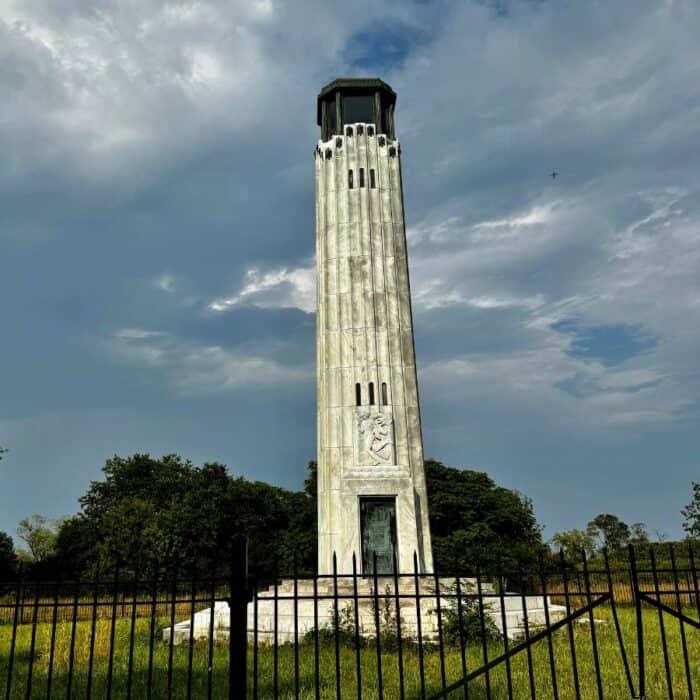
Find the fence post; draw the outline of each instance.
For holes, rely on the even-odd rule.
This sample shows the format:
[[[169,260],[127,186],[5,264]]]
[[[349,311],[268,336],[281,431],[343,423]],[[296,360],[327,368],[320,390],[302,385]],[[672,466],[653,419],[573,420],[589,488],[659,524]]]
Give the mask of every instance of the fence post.
[[[230,618],[229,625],[229,700],[245,700],[247,696],[247,607],[250,600],[248,581],[248,566],[247,541],[244,536],[234,538],[232,549],[229,605]]]
[[[12,623],[12,637],[10,645],[9,660],[7,671],[6,698],[8,700],[11,698],[11,689],[13,678],[13,670],[18,629],[22,622],[23,609],[22,609],[24,592],[23,589],[23,568],[21,562],[17,574],[17,579],[15,593],[15,605]]]
[[[637,698],[632,700],[646,700],[645,685],[644,637],[643,630],[642,607],[635,551],[634,546],[628,544],[629,557],[632,580],[636,619],[638,657],[639,685]]]

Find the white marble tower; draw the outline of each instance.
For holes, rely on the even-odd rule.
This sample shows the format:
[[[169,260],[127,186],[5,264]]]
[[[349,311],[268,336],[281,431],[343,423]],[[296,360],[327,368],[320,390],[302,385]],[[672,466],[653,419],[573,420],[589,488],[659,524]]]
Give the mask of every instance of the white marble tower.
[[[405,230],[399,142],[395,138],[393,117],[396,95],[387,84],[377,79],[339,79],[324,87],[318,97],[317,121],[323,133],[315,151],[317,291],[318,506],[319,574],[332,573],[335,551],[338,573],[351,573],[353,552],[357,557],[358,573],[372,574],[375,551],[378,573],[390,573],[396,560],[401,573],[413,572],[415,551],[420,572],[433,571],[417,383]]]

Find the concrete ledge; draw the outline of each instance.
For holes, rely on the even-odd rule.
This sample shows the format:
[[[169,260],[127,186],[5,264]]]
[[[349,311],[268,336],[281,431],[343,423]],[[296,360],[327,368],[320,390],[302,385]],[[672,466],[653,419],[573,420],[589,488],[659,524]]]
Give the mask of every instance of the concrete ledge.
[[[319,628],[332,628],[337,600],[339,617],[348,616],[354,621],[355,613],[352,579],[338,579],[337,598],[332,579],[317,579],[317,598],[313,598],[313,579],[296,580],[297,597],[294,599],[294,579],[284,579],[276,588],[272,587],[258,592],[257,601],[248,604],[248,633],[251,640],[256,637],[259,643],[265,644],[294,642],[315,629],[317,619]],[[437,600],[444,611],[455,606],[456,579],[422,577],[419,581],[420,598],[419,602],[422,637],[426,640],[436,639],[438,634]],[[176,624],[173,629],[173,645],[209,637],[212,628],[215,639],[229,639],[229,607],[225,601],[217,601],[214,607],[198,611],[192,620],[187,619]],[[522,596],[509,594],[504,599],[504,613],[509,640],[523,638],[525,631],[525,609],[529,629],[546,627],[545,598],[537,595]],[[359,632],[363,638],[376,637],[375,599],[372,579],[357,579]],[[403,577],[398,588],[402,635],[415,638],[418,633],[415,582]],[[377,604],[380,610],[380,631],[384,620],[382,613],[396,619],[396,593],[393,578],[383,577],[378,580]],[[485,583],[481,586],[484,612],[503,635],[501,600],[491,584]],[[476,580],[464,578],[459,581],[464,599],[476,600]],[[552,604],[547,598],[547,611],[551,625],[566,616],[565,606]],[[170,642],[171,630],[169,626],[162,631],[162,641]]]

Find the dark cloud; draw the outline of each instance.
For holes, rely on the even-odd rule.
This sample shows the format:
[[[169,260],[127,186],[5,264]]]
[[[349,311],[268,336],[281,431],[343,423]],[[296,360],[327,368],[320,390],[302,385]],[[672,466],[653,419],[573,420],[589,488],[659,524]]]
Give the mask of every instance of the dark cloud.
[[[306,3],[205,1],[191,4],[25,0],[0,0],[0,247],[0,443],[12,448],[0,469],[0,529],[13,530],[18,519],[34,511],[57,515],[75,510],[75,500],[111,453],[179,451],[195,460],[219,460],[248,475],[298,487],[314,451],[313,162],[315,96],[320,86],[337,75],[379,72],[397,91],[426,452],[456,464],[482,468],[534,498],[537,512],[551,530],[579,526],[604,509],[679,534],[679,512],[695,476],[699,330],[700,123],[697,118],[700,14],[695,2],[590,2]],[[672,465],[661,499],[653,475],[660,462]]]

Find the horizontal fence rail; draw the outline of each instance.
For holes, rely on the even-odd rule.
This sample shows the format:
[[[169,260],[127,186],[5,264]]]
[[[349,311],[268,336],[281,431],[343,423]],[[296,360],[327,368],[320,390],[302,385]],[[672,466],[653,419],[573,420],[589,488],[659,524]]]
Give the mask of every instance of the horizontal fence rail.
[[[662,563],[658,549],[630,548],[610,560],[606,552],[590,560],[585,556],[542,556],[533,563],[482,566],[477,562],[468,570],[442,575],[420,572],[416,556],[413,571],[379,573],[375,556],[371,575],[364,575],[354,558],[352,571],[339,572],[336,561],[330,575],[306,575],[295,567],[289,574],[249,572],[245,542],[237,540],[228,576],[213,576],[188,569],[188,576],[172,570],[141,577],[103,571],[84,581],[18,579],[0,583],[0,698],[337,698],[555,698],[700,698],[700,577],[693,548],[669,547]]]

